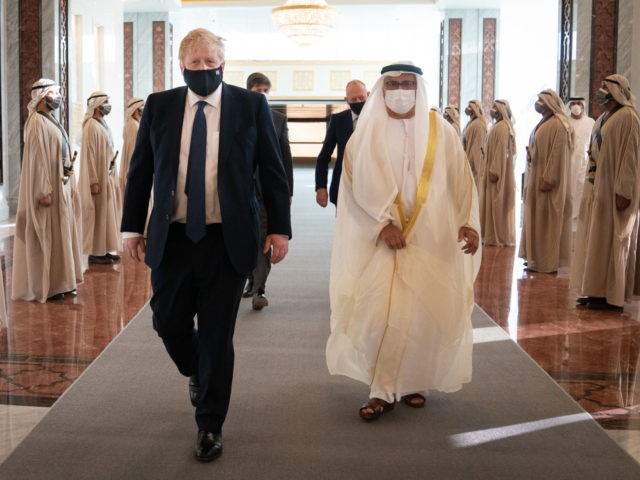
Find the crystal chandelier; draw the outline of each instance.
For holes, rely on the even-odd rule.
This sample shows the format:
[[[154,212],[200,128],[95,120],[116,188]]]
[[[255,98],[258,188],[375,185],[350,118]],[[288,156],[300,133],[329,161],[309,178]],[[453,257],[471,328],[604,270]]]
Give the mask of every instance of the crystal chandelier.
[[[325,0],[287,0],[283,6],[273,8],[272,13],[272,18],[276,27],[289,37],[302,46],[310,45],[314,41],[324,36],[336,24],[338,13],[336,8],[329,6]]]

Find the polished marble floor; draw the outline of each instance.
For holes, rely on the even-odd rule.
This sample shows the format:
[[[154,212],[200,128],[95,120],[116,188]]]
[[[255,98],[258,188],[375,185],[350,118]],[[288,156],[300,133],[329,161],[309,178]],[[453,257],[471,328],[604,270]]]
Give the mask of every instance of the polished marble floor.
[[[640,461],[640,325],[638,307],[632,304],[622,313],[590,311],[575,305],[575,295],[569,291],[567,276],[526,272],[514,248],[484,248],[481,271],[476,282],[476,301],[554,380],[601,424],[611,436]],[[77,295],[43,304],[10,300],[12,245],[11,225],[0,226],[0,259],[7,301],[8,323],[0,329],[0,463],[47,411],[47,410],[147,302],[151,295],[148,268],[127,258],[116,264],[104,266],[91,265],[86,272],[84,283],[79,286]]]

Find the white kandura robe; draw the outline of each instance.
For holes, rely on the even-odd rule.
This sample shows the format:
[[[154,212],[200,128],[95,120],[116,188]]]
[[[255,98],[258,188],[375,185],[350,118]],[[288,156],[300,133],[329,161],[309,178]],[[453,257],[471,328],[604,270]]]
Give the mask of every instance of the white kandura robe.
[[[109,168],[114,153],[107,130],[94,118],[89,118],[85,123],[83,128],[79,185],[82,207],[83,253],[92,255],[101,256],[120,249],[120,235],[119,231],[120,217],[117,166],[110,175]],[[90,186],[94,183],[99,183],[102,193],[95,195],[91,195]]]
[[[48,297],[74,290],[83,279],[81,255],[80,210],[79,197],[75,182],[75,177],[71,176],[67,184],[63,184],[63,134],[52,121],[37,113],[32,113],[25,125],[24,146],[14,242],[12,281],[12,299],[34,300],[45,302]],[[50,194],[53,202],[49,207],[39,206],[39,200]],[[69,166],[70,160],[68,152],[65,164]]]
[[[573,218],[577,218],[579,211],[585,179],[586,169],[588,159],[587,150],[589,145],[591,132],[595,122],[592,118],[586,115],[582,115],[578,120],[569,115],[570,124],[574,129],[575,137],[571,154],[571,167],[573,179],[571,193],[572,191]]]
[[[341,181],[331,263],[330,297],[331,301],[331,332],[326,349],[327,363],[331,374],[341,374],[370,385],[372,395],[389,400],[400,398],[404,394],[429,390],[454,391],[472,379],[472,330],[470,318],[474,303],[473,283],[480,264],[481,250],[473,256],[464,254],[457,239],[459,228],[466,225],[480,232],[477,197],[474,181],[460,141],[454,129],[439,115],[431,112],[428,129],[436,129],[429,145],[434,149],[432,157],[435,161],[429,182],[420,181],[426,147],[415,155],[414,186],[405,179],[397,179],[397,172],[380,152],[385,152],[388,126],[383,122],[375,123],[368,138],[374,138],[361,162],[354,158],[357,149],[351,139],[346,148]],[[406,248],[392,251],[378,237],[381,230],[390,221],[400,228],[405,225]],[[412,227],[403,222],[396,199],[399,192],[406,207],[405,216],[417,211]],[[414,193],[423,191],[428,186],[426,203],[419,209]]]

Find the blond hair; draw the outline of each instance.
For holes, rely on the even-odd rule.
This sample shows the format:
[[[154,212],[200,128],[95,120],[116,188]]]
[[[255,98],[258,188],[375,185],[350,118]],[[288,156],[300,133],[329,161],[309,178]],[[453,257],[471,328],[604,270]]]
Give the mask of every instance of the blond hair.
[[[199,46],[203,45],[207,45],[216,51],[222,62],[225,58],[225,48],[224,43],[225,39],[216,35],[212,32],[203,28],[199,28],[190,31],[183,39],[180,44],[179,51],[179,57],[180,63],[184,65],[184,60],[188,53]]]

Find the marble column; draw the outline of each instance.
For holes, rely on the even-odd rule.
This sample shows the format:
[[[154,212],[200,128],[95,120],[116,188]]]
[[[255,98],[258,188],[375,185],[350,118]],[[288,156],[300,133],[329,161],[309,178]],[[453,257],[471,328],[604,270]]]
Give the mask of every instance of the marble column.
[[[15,212],[17,205],[19,186],[21,150],[21,112],[22,106],[20,88],[20,82],[16,81],[18,77],[20,61],[19,55],[20,35],[20,14],[19,3],[12,1],[2,1],[2,7],[0,32],[2,36],[0,42],[2,49],[1,81],[2,133],[2,184],[0,188],[0,221],[9,219],[10,212]]]
[[[592,4],[592,0],[574,0],[573,9],[573,30],[575,33],[575,57],[573,60],[571,68],[571,85],[570,96],[580,96],[589,99],[590,91],[589,85],[590,79],[591,53],[591,44]]]
[[[125,101],[132,96],[144,98],[152,92],[172,88],[171,73],[171,25],[168,20],[168,13],[146,13],[125,12],[124,17],[124,30],[125,36],[124,49]]]
[[[595,93],[600,87],[602,80],[607,76],[616,72],[617,64],[616,60],[617,50],[618,10],[618,0],[593,0],[593,11],[591,35],[592,40],[590,78],[590,113],[594,118],[600,115],[603,111],[603,107],[599,105],[595,102]]]
[[[488,112],[494,99],[497,62],[497,45],[496,41],[498,33],[499,11],[478,9],[458,10],[445,10],[443,41],[443,53],[444,61],[442,65],[444,70],[442,86],[442,107],[452,104],[463,110],[469,100],[480,99],[488,116]]]

